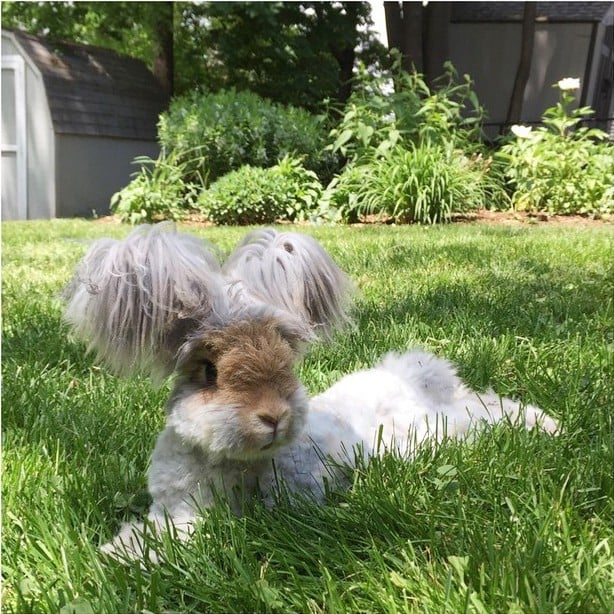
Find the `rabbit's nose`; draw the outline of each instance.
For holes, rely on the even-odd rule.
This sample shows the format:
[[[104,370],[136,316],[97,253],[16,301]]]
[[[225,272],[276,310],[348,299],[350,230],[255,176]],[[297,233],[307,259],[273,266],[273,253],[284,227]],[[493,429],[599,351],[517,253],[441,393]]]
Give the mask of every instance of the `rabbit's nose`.
[[[268,413],[263,413],[258,415],[259,419],[266,425],[272,427],[274,432],[276,431],[280,418],[280,416]]]

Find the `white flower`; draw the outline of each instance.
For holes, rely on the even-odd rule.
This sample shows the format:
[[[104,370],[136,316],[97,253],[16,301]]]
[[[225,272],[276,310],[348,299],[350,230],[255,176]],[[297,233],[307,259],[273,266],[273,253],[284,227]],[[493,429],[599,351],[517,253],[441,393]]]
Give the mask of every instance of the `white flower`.
[[[573,78],[569,77],[561,79],[557,82],[557,86],[561,91],[565,91],[576,90],[580,88],[580,78]]]
[[[517,138],[530,138],[532,134],[532,129],[530,126],[518,125],[514,125],[511,127],[511,131]]]

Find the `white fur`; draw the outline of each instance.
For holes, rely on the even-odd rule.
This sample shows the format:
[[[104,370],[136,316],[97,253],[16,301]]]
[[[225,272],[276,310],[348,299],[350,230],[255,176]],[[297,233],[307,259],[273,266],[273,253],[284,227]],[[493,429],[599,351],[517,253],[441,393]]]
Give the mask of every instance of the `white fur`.
[[[411,454],[414,443],[427,437],[464,436],[483,421],[492,423],[506,417],[513,421],[521,420],[527,428],[538,426],[551,433],[557,429],[556,422],[537,408],[499,397],[491,392],[480,395],[464,386],[450,363],[422,351],[413,351],[403,354],[389,354],[374,368],[350,374],[310,401],[303,428],[291,442],[271,456],[267,454],[247,460],[234,460],[220,453],[222,441],[214,444],[209,432],[220,428],[218,436],[227,438],[227,448],[234,449],[232,411],[217,407],[202,406],[203,434],[198,444],[193,438],[194,425],[183,409],[171,408],[166,426],[155,447],[149,477],[149,488],[154,501],[147,520],[151,530],[163,530],[170,519],[180,539],[188,537],[199,510],[213,505],[216,493],[226,495],[236,511],[240,510],[241,497],[258,494],[272,505],[280,484],[291,492],[310,495],[317,501],[323,502],[325,480],[343,486],[345,470],[355,461],[354,452],[361,452],[368,458],[394,446],[401,454]],[[125,526],[115,540],[102,549],[118,558],[144,556],[143,523]],[[213,424],[210,413],[226,417],[229,428]]]
[[[223,298],[222,288],[224,283],[219,264],[211,246],[190,235],[177,233],[172,224],[163,223],[156,226],[139,226],[124,240],[102,239],[94,242],[78,266],[73,279],[65,290],[66,306],[64,317],[75,335],[86,342],[89,350],[96,352],[101,360],[119,374],[142,371],[156,378],[167,376],[174,370],[174,356],[182,340],[173,333],[175,325],[195,312],[210,318]]]

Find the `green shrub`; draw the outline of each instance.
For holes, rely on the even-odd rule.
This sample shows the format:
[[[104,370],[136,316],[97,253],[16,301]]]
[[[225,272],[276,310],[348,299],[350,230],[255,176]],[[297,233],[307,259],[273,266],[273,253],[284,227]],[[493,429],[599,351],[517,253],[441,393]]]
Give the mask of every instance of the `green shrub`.
[[[491,166],[492,159],[484,157],[481,126],[484,114],[466,74],[460,82],[452,65],[448,63],[436,87],[431,89],[420,73],[403,71],[398,57],[390,73],[378,76],[362,73],[340,123],[329,135],[333,140],[328,149],[344,156],[349,161],[342,173],[329,184],[321,204],[320,214],[324,219],[355,221],[362,216],[376,215],[398,222],[434,223],[449,220],[452,214],[506,202],[506,195],[497,172]],[[389,90],[394,82],[394,91]]]
[[[202,192],[198,202],[199,209],[209,220],[218,224],[230,225],[269,224],[281,219],[293,221],[306,218],[315,207],[322,193],[322,186],[316,174],[312,171],[306,169],[298,160],[286,157],[276,165],[266,169],[246,165],[219,178],[206,190]]]
[[[320,117],[312,115],[305,110],[273,103],[249,91],[228,90],[215,93],[194,93],[174,99],[168,111],[161,115],[158,126],[160,142],[166,151],[175,153],[186,165],[189,173],[199,172],[207,186],[223,175],[244,165],[259,167],[270,167],[287,154],[303,156],[305,166],[323,176],[331,176],[334,170],[335,156],[330,152],[323,154],[322,151],[326,144],[326,130]]]
[[[111,199],[111,210],[120,217],[122,221],[134,224],[156,221],[167,219],[174,220],[180,220],[194,208],[199,189],[195,184],[185,181],[185,164],[177,162],[176,157],[172,155],[168,156],[161,154],[156,160],[146,157],[138,157],[133,161],[141,165],[140,171],[134,172],[132,181],[121,190],[113,195]]]
[[[332,142],[328,148],[352,161],[383,153],[399,144],[404,146],[417,145],[453,143],[467,151],[477,152],[481,147],[481,124],[485,115],[472,88],[472,82],[467,74],[459,84],[457,75],[451,63],[446,64],[445,72],[434,89],[429,88],[421,74],[404,72],[397,61],[390,74],[374,77],[365,72],[361,74],[354,93],[347,105],[341,123],[330,132]],[[391,80],[395,85],[394,91],[390,91]]]
[[[580,126],[581,121],[593,113],[589,107],[570,109],[575,97],[567,87],[578,87],[577,80],[565,79],[554,86],[560,88],[560,99],[558,103],[544,112],[543,121],[544,125],[534,130],[525,126],[513,126],[512,131],[516,138],[503,146],[499,155],[505,166],[505,176],[512,193],[512,201],[515,209],[546,211],[559,214],[586,213],[614,214],[614,146],[605,140],[607,135],[602,131]]]
[[[489,174],[491,161],[479,155],[470,157],[449,145],[426,144],[422,146],[412,146],[408,149],[397,146],[368,162],[349,166],[329,185],[322,200],[322,216],[332,219],[337,215],[343,219],[354,221],[361,216],[374,215],[403,223],[414,222],[431,224],[450,220],[452,214],[488,207],[505,199],[505,194],[499,182]]]

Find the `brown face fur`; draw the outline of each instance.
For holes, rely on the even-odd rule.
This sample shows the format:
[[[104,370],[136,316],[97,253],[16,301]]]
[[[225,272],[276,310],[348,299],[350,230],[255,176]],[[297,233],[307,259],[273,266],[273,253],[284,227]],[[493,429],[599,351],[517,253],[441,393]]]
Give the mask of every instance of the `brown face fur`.
[[[183,370],[190,382],[202,386],[199,395],[204,406],[221,405],[236,408],[236,415],[241,425],[241,431],[237,446],[248,452],[258,452],[276,448],[285,443],[295,435],[302,417],[293,412],[292,398],[302,386],[292,371],[296,356],[289,341],[283,337],[275,320],[264,319],[237,323],[218,331],[209,332],[193,351]]]

